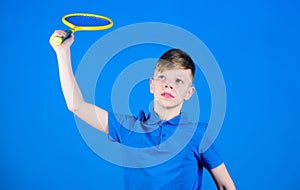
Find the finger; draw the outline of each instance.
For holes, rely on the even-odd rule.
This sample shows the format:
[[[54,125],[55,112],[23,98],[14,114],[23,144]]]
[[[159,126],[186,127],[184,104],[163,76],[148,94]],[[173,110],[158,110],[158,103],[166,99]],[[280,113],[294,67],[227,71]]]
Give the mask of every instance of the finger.
[[[66,36],[66,32],[62,30],[57,30],[51,35],[54,36],[65,37]]]
[[[65,32],[60,30],[56,30],[51,36],[49,40],[49,41],[52,46],[56,45],[54,46],[59,45],[60,45],[58,42],[59,39],[56,38],[60,38],[63,37]]]

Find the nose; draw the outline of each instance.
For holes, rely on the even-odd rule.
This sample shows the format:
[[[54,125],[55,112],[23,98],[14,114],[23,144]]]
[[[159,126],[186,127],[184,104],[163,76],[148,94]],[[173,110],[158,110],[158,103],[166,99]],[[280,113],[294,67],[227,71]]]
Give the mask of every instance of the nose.
[[[165,88],[168,88],[173,89],[172,85],[168,83],[165,83]]]

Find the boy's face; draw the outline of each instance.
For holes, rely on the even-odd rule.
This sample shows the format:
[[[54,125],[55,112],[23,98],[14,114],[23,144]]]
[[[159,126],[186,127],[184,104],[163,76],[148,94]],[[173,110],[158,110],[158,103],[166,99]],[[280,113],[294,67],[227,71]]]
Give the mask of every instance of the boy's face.
[[[165,70],[161,72],[155,71],[153,77],[150,81],[150,91],[154,96],[154,102],[160,106],[166,109],[178,107],[180,110],[184,101],[190,99],[195,90],[195,89],[192,85],[192,73],[190,69],[173,69],[171,70]]]

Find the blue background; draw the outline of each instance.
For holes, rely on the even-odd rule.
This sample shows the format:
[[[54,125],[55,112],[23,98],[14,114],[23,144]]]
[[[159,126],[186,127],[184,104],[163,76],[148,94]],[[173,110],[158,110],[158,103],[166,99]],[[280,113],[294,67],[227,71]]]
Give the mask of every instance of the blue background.
[[[72,47],[73,66],[75,70],[81,59],[90,46],[103,35],[120,27],[135,23],[151,21],[169,23],[185,29],[194,34],[204,42],[215,56],[223,73],[227,91],[227,110],[223,128],[217,139],[218,147],[232,176],[238,189],[300,189],[299,173],[300,145],[299,99],[300,93],[299,81],[300,45],[300,23],[299,2],[290,0],[261,1],[257,0],[245,1],[230,0],[226,1],[198,1],[194,0],[176,1],[172,0],[132,1],[99,1],[93,0],[53,1],[21,0],[15,1],[3,0],[0,10],[1,26],[1,47],[0,80],[1,86],[0,179],[0,189],[119,189],[122,185],[121,168],[98,157],[85,143],[76,127],[73,115],[67,109],[61,92],[55,55],[48,42],[49,37],[55,29],[66,28],[61,22],[61,17],[67,13],[78,12],[91,12],[106,15],[113,19],[115,24],[111,30],[96,32],[76,32],[76,40]],[[97,87],[97,104],[111,110],[109,101],[99,101],[110,95],[109,86]],[[144,51],[138,48],[139,58],[159,56],[164,48],[158,47],[145,47]],[[132,48],[118,56],[124,56],[123,67],[131,63],[132,56],[137,54]],[[206,171],[203,181],[205,189],[215,189],[213,182]],[[151,95],[146,95],[147,99],[151,99]]]

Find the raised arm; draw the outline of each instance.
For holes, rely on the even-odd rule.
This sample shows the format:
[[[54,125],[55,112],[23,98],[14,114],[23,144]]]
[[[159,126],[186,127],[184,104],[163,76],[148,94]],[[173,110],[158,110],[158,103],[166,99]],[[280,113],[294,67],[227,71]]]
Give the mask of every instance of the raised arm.
[[[209,171],[213,178],[216,185],[218,189],[219,190],[236,190],[234,183],[229,174],[224,163],[219,166]]]
[[[50,39],[50,43],[56,53],[58,62],[59,74],[62,89],[64,96],[68,109],[80,118],[95,128],[103,132],[108,133],[108,115],[107,111],[85,101],[83,97],[79,87],[77,83],[72,70],[70,46],[71,46],[74,40],[74,36],[72,33],[71,37],[66,40],[60,45],[56,45],[51,42],[51,39],[55,36],[64,36],[67,34],[61,30],[56,30],[52,35]]]

